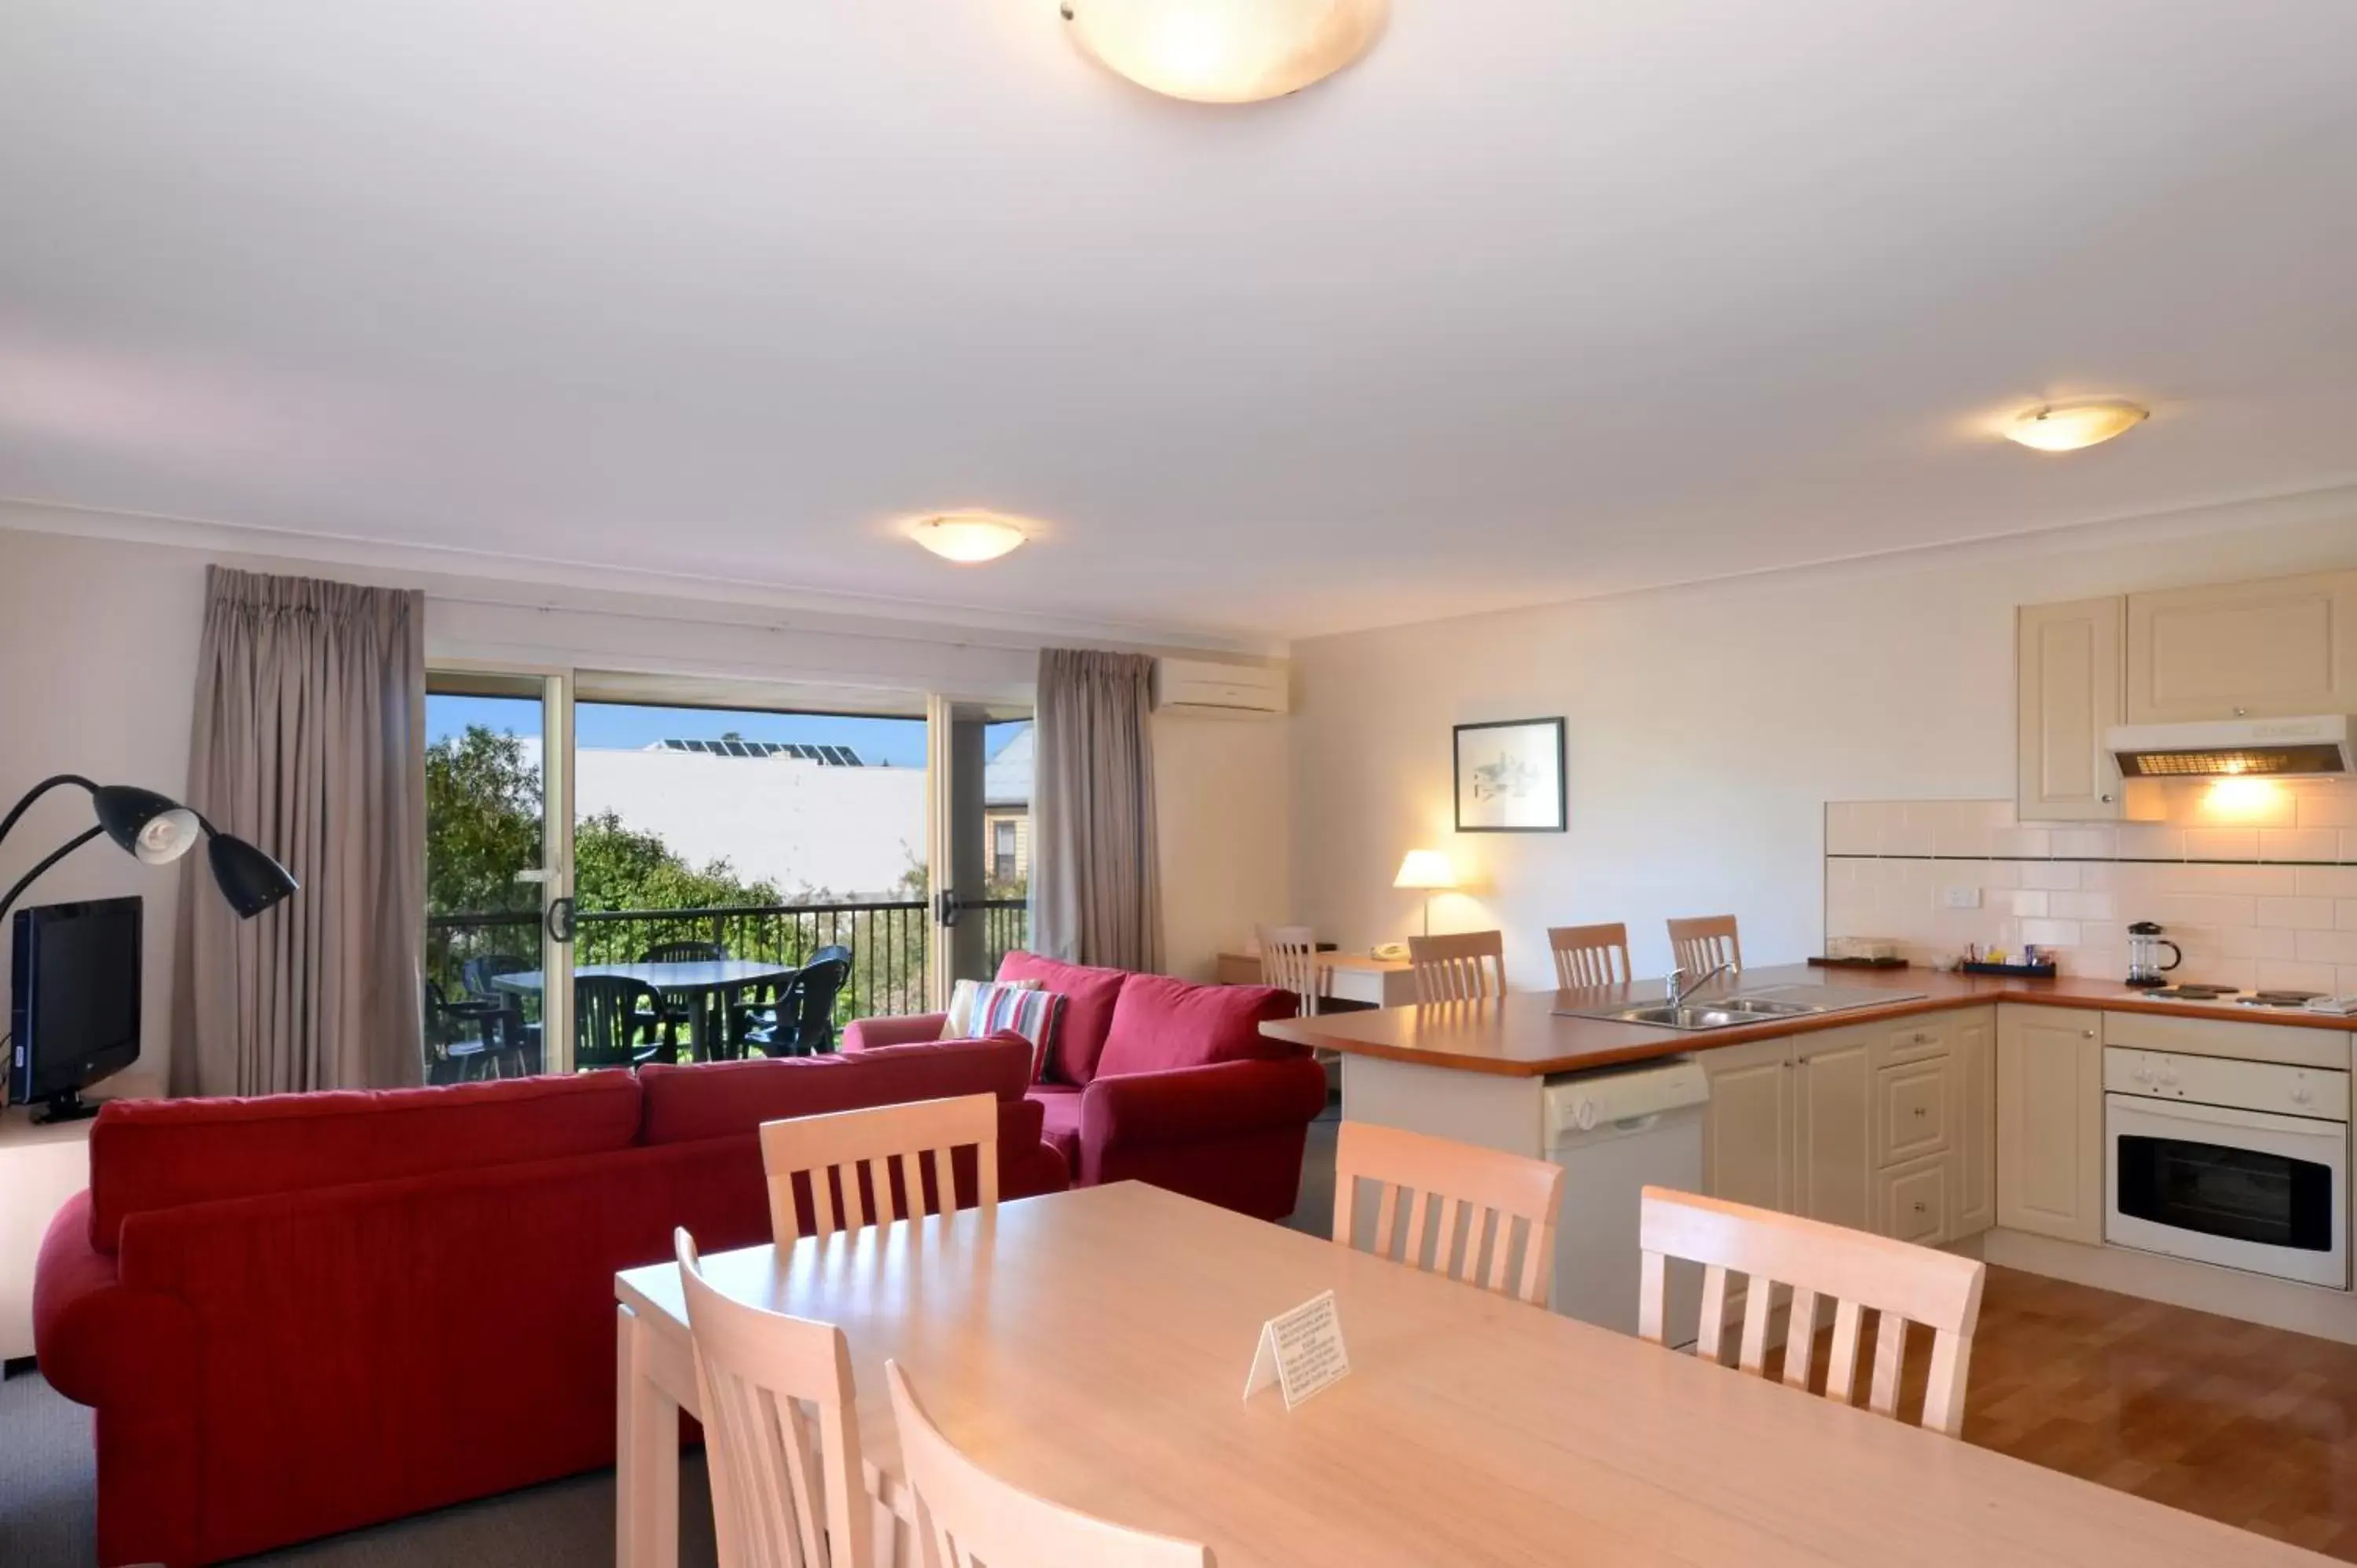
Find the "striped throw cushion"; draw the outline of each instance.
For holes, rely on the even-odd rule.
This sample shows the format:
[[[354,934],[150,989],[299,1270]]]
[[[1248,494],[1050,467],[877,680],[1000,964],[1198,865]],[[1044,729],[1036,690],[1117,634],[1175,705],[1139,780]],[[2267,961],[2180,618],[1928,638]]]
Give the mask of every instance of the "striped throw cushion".
[[[999,983],[969,979],[954,981],[952,995],[939,1038],[945,1040],[963,1040],[986,1036],[990,1031],[978,1026],[975,1001],[981,992],[995,983],[1002,983],[1020,988],[1036,989],[1041,984],[1038,980],[1025,980]]]
[[[1007,1031],[1021,1036],[1032,1045],[1031,1081],[1041,1081],[1052,1052],[1057,1023],[1060,1019],[1063,998],[1058,993],[1014,983],[991,983],[981,988],[975,998],[972,1035],[984,1037]]]

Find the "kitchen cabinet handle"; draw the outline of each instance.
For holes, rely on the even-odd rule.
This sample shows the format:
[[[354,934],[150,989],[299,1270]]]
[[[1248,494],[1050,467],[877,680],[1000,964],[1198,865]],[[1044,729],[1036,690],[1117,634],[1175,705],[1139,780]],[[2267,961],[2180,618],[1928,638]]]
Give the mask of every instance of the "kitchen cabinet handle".
[[[1927,1108],[1920,1106],[1913,1108],[1912,1114],[1919,1119],[1927,1115]]]
[[[2096,1030],[2090,1028],[2083,1031],[2083,1038],[2093,1039],[2096,1037]]]
[[[1920,1214],[1926,1211],[1926,1204],[1921,1201],[1913,1203],[1913,1211]]]

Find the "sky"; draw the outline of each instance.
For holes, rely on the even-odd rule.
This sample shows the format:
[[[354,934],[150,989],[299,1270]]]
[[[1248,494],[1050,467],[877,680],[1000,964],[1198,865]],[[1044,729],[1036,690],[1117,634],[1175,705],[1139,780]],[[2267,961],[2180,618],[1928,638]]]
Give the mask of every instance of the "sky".
[[[576,745],[585,748],[637,749],[663,739],[716,739],[727,731],[748,740],[843,745],[853,747],[868,764],[922,768],[927,760],[926,725],[922,720],[584,703],[576,703]],[[428,742],[438,741],[474,725],[529,736],[538,734],[540,703],[533,699],[430,694],[427,701]],[[1016,725],[993,725],[986,743],[992,755],[1020,726]]]

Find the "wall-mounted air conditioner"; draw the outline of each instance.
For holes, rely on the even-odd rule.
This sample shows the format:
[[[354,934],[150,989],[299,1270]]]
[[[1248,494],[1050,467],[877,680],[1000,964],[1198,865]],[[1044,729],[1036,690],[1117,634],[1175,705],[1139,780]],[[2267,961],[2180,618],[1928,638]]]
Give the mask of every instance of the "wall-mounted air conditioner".
[[[1163,657],[1156,661],[1155,701],[1157,711],[1170,714],[1217,716],[1263,716],[1286,714],[1289,708],[1288,671],[1285,665],[1247,665]]]

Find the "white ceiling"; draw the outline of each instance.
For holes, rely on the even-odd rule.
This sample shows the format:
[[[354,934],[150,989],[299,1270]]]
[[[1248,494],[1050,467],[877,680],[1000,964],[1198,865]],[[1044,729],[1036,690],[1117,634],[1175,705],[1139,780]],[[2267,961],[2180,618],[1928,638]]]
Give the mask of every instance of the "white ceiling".
[[[1165,102],[1109,78],[1067,46],[1053,0],[12,0],[0,13],[0,496],[341,536],[1241,636],[1297,636],[2314,488],[2357,478],[2357,6],[2345,0],[1395,0],[1392,30],[1360,67],[1293,100],[1234,111]],[[1991,417],[2036,398],[2093,392],[2148,399],[2157,417],[2114,446],[2060,459],[1990,439]],[[895,514],[980,503],[1049,519],[1048,539],[992,567],[949,567],[888,534]]]

